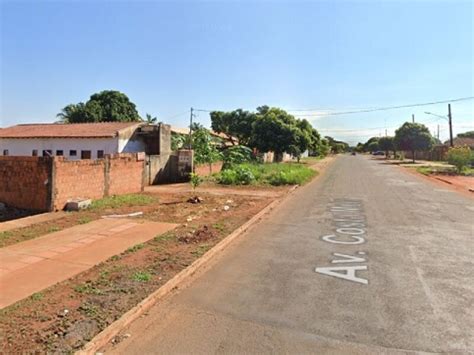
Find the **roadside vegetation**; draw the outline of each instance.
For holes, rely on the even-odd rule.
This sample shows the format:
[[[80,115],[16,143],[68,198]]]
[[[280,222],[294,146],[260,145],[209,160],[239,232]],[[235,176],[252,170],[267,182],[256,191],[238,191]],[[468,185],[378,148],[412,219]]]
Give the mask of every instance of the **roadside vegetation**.
[[[224,170],[215,176],[217,181],[222,184],[229,185],[249,185],[249,184],[278,186],[283,185],[302,185],[308,182],[317,174],[316,171],[308,167],[304,164],[296,163],[275,163],[269,164],[247,163],[243,163]]]

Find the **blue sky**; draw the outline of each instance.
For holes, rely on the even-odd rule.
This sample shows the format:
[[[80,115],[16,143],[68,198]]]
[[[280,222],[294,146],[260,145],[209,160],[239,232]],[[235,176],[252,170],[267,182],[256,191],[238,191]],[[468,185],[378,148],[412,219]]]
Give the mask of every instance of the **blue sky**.
[[[473,78],[473,2],[469,1],[290,1],[233,1],[204,2],[112,1],[1,1],[1,94],[0,127],[29,122],[51,122],[64,105],[87,100],[92,93],[107,89],[115,89],[126,93],[137,106],[140,114],[150,113],[173,125],[186,127],[190,108],[229,110],[240,108],[252,110],[263,104],[289,109],[314,109],[313,113],[428,102],[474,95]],[[447,114],[447,104],[361,114],[330,116],[307,116],[321,132],[354,143],[365,140],[370,136],[388,133],[415,114],[416,121],[426,122],[431,131],[441,124],[441,139],[447,138],[448,131],[445,120],[423,114],[427,110],[442,115]],[[474,129],[474,100],[452,104],[455,133]],[[197,119],[205,125],[209,124],[208,114],[201,111]]]

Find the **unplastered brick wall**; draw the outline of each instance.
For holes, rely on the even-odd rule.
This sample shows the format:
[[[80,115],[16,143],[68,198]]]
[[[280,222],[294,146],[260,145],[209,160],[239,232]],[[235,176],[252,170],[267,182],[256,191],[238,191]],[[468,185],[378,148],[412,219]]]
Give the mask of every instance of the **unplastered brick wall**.
[[[52,159],[40,157],[22,157],[0,156],[0,201],[9,205],[21,208],[44,211],[51,209],[50,191]]]
[[[62,210],[70,199],[83,198],[98,199],[106,196],[142,192],[144,187],[144,154],[138,153],[128,154],[115,155],[98,160],[89,160],[69,161],[62,157],[34,157],[0,156],[0,202],[16,207],[42,211]]]
[[[96,160],[91,160],[69,161],[62,158],[55,158],[54,170],[53,171],[54,180],[53,191],[54,210],[62,210],[69,200],[77,198],[84,198],[97,199],[107,196],[141,192],[144,188],[144,154],[138,153],[125,153],[108,156],[104,159]]]
[[[144,162],[145,156],[139,153],[140,154],[118,154],[111,157],[110,162],[108,188],[108,195],[115,195],[139,192],[144,190]]]
[[[97,160],[80,160],[70,161],[63,158],[55,158],[54,165],[54,180],[53,191],[54,210],[58,210],[63,209],[67,202],[73,198],[86,198],[95,199],[102,198],[105,194],[105,159]]]
[[[194,170],[195,173],[200,176],[208,176],[221,171],[223,164],[222,160],[211,164],[203,164],[195,165]]]

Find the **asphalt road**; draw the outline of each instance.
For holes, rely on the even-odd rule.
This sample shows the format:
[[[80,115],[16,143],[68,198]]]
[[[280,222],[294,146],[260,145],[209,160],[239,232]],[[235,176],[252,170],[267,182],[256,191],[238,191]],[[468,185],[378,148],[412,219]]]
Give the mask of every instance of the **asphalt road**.
[[[137,320],[126,332],[131,336],[106,352],[125,354],[244,353],[380,353],[433,352],[466,353],[474,351],[474,200],[404,172],[400,168],[359,156],[340,156],[317,181],[300,189],[267,219],[244,236],[188,287],[154,307],[147,316]]]

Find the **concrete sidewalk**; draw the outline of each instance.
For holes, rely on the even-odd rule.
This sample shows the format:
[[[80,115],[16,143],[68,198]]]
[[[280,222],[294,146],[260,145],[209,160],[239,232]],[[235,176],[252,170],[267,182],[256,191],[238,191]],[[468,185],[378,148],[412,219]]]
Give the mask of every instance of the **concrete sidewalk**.
[[[0,308],[10,305],[30,295],[82,272],[107,259],[124,251],[131,246],[145,242],[176,227],[176,224],[156,222],[145,222],[128,219],[102,219],[84,225],[80,225],[0,249]]]

